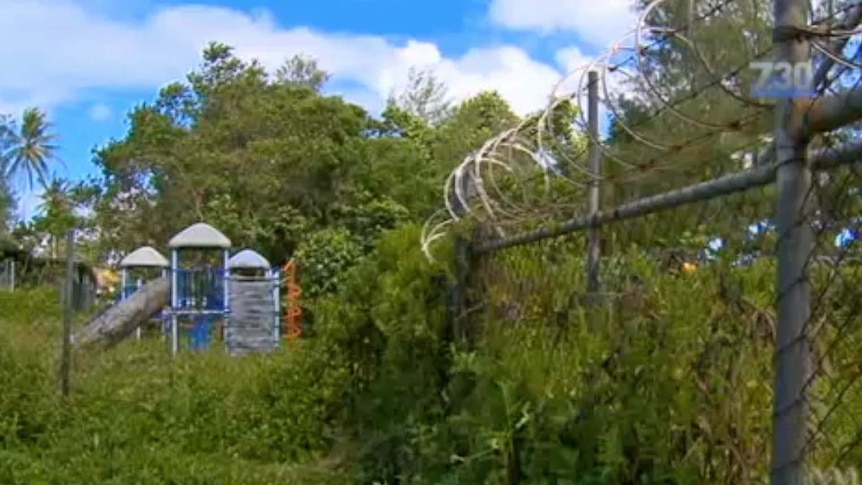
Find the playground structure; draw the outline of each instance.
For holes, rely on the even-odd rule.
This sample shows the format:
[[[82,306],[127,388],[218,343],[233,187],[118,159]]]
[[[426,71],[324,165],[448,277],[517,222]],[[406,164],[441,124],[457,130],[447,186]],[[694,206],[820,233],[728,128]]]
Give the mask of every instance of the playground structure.
[[[228,262],[230,258],[231,241],[219,231],[206,223],[198,223],[187,228],[174,236],[168,243],[171,253],[171,302],[168,316],[171,335],[171,350],[175,355],[181,347],[181,339],[186,341],[192,349],[200,350],[208,348],[218,328],[218,324],[227,321],[229,314],[229,285],[225,283],[230,277]]]
[[[291,259],[282,267],[283,280],[287,296],[286,300],[287,306],[284,317],[284,323],[285,333],[288,340],[293,340],[299,338],[302,334],[302,309],[299,303],[301,301],[302,291],[298,281],[298,268],[295,260]]]
[[[169,260],[152,247],[146,246],[133,251],[121,261],[122,286],[118,302],[94,319],[72,339],[78,344],[85,345],[99,342],[111,346],[134,332],[141,339],[141,326],[153,320],[162,321],[162,332],[168,336],[171,352],[175,354],[185,348],[200,350],[209,348],[213,341],[221,340],[231,355],[273,351],[283,337],[296,340],[302,334],[301,313],[298,302],[301,292],[296,276],[296,263],[291,261],[283,268],[275,268],[260,254],[247,248],[231,256],[231,241],[219,231],[206,223],[197,223],[176,234],[167,244],[171,252]],[[282,300],[286,311],[282,318]]]
[[[122,259],[119,265],[121,271],[119,300],[125,300],[143,287],[145,280],[153,279],[153,272],[157,272],[158,277],[166,277],[170,267],[170,262],[156,250],[149,246],[144,246],[130,253]],[[135,328],[136,338],[140,339],[142,335],[142,325]],[[161,312],[156,317],[160,322],[162,319]]]
[[[280,287],[278,273],[263,256],[253,250],[245,249],[232,257],[228,262],[228,269],[231,275],[228,281],[229,306],[231,313],[230,318],[231,324],[226,327],[225,342],[229,352],[234,355],[238,355],[253,352],[264,352],[273,350],[278,345],[280,330]]]

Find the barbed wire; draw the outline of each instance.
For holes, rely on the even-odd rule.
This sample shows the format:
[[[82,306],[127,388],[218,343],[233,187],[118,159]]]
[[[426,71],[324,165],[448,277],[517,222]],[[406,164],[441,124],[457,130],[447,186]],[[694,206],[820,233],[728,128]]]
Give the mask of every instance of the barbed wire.
[[[764,125],[773,104],[748,95],[750,64],[772,53],[770,39],[727,11],[742,2],[725,0],[712,5],[688,4],[688,21],[679,25],[668,25],[657,12],[672,0],[655,0],[643,9],[635,27],[589,64],[570,71],[552,88],[546,108],[490,139],[468,156],[449,175],[443,189],[445,207],[427,219],[421,238],[422,251],[432,260],[431,246],[444,237],[453,224],[467,217],[486,224],[499,237],[506,237],[509,228],[536,225],[562,213],[575,217],[583,204],[574,196],[564,203],[549,200],[557,192],[583,190],[597,179],[625,186],[659,174],[691,170],[692,163],[677,160],[708,145],[709,159],[700,152],[695,168],[708,166],[707,161],[724,166],[765,150],[771,141],[769,125]],[[812,22],[804,33],[815,39],[829,39],[831,46],[812,41],[815,50],[837,67],[838,73],[823,84],[828,88],[858,64],[831,49],[837,43],[843,48],[847,40],[861,32],[855,25],[848,28],[831,21],[841,14],[851,15],[861,5],[854,2]],[[591,133],[585,116],[590,72],[597,72],[602,113],[613,122],[611,137],[616,140],[627,138],[629,150],[638,152],[629,158],[619,146]],[[709,40],[709,28],[722,28],[722,44],[729,44],[725,30],[740,33],[736,43],[748,52],[735,66],[723,48],[710,55],[700,44]],[[676,72],[658,69],[654,58],[666,55],[670,45],[690,56]],[[591,145],[600,151],[607,174],[593,174],[586,164],[586,155]],[[715,121],[716,112],[691,113],[729,100],[735,102],[724,120]],[[643,115],[631,120],[621,103],[649,108]],[[671,133],[663,133],[652,125],[676,122]],[[673,82],[662,82],[663,77],[674,77]],[[614,75],[624,76],[624,80],[613,80]],[[709,90],[719,92],[710,98]],[[682,72],[685,67],[697,72]]]
[[[453,170],[444,187],[445,205],[423,230],[423,250],[432,258],[431,246],[451,231],[483,226],[469,238],[478,257],[458,267],[459,287],[467,295],[458,305],[459,326],[479,333],[527,329],[512,344],[527,348],[576,334],[554,368],[564,365],[576,345],[579,359],[598,341],[603,355],[568,367],[560,386],[578,393],[576,409],[593,406],[628,411],[597,418],[589,436],[618,430],[617,426],[643,426],[644,434],[629,437],[634,453],[618,461],[616,480],[647,474],[658,463],[656,476],[685,469],[700,483],[763,483],[771,472],[773,483],[784,483],[788,477],[858,466],[862,459],[862,363],[857,352],[862,339],[859,285],[862,280],[862,189],[862,172],[859,167],[862,90],[859,67],[862,3],[847,4],[792,34],[812,45],[814,93],[807,99],[766,101],[750,96],[749,63],[773,52],[768,15],[753,20],[741,13],[751,8],[751,2],[705,2],[685,10],[685,1],[659,0],[644,7],[636,28],[593,63],[571,72],[554,87],[546,109],[487,141]],[[583,109],[591,80],[614,127],[596,134]],[[692,19],[691,9],[707,17],[684,23],[657,14],[664,9]],[[594,149],[602,152],[602,173],[593,172]],[[602,182],[601,203],[595,211],[596,181]],[[813,180],[808,184],[808,170],[796,170],[807,157]],[[663,262],[676,257],[676,268]],[[463,258],[461,243],[455,257]]]

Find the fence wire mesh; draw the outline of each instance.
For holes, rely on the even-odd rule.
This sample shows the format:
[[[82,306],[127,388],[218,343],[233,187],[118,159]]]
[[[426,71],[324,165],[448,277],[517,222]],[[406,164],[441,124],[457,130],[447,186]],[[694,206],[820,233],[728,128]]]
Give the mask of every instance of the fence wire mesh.
[[[542,347],[547,362],[522,362],[510,372],[535,371],[536,395],[559,396],[546,401],[578,410],[570,432],[579,454],[568,464],[561,479],[603,475],[609,483],[632,483],[646,478],[650,483],[762,483],[767,476],[770,442],[773,339],[775,335],[774,293],[775,263],[767,254],[775,236],[758,229],[769,212],[770,189],[761,189],[648,216],[636,223],[609,224],[600,229],[606,257],[601,260],[601,290],[597,295],[587,292],[584,233],[577,233],[478,256],[474,262],[465,325],[472,339],[500,354],[500,361],[512,362],[527,348]],[[617,463],[608,463],[606,456],[619,456]],[[695,230],[677,231],[682,225]]]
[[[444,188],[445,208],[427,222],[421,244],[429,258],[450,229],[472,249],[458,267],[464,296],[456,323],[468,341],[512,364],[512,377],[530,372],[542,405],[566,408],[563,431],[578,452],[548,472],[562,478],[600,477],[612,483],[846,483],[862,462],[862,373],[860,311],[860,182],[858,122],[862,117],[862,91],[858,85],[862,4],[828,2],[809,6],[793,0],[757,1],[658,0],[644,5],[637,27],[591,65],[570,74],[555,87],[547,109],[489,140],[454,169]],[[749,95],[757,81],[751,63],[776,58],[804,64],[813,51],[813,83],[818,92],[810,99],[763,100]],[[534,436],[532,450],[522,450],[520,461],[539,460],[542,441]],[[598,270],[598,282],[589,281],[588,265]]]
[[[800,219],[811,234],[812,243],[806,255],[805,265],[806,273],[804,282],[810,286],[810,316],[804,328],[804,341],[808,357],[805,368],[804,394],[802,400],[809,415],[806,442],[799,458],[806,461],[813,470],[840,470],[847,478],[852,473],[857,475],[862,463],[862,357],[858,350],[862,339],[860,304],[862,276],[859,254],[859,241],[862,207],[859,188],[862,183],[862,166],[848,165],[814,174],[810,190],[805,195],[805,204]],[[851,126],[828,138],[819,139],[823,152],[837,151],[843,137],[854,136],[855,128]]]
[[[63,281],[65,274],[64,261],[59,259],[37,258],[15,252],[14,257],[4,257],[0,252],[0,290],[13,291],[17,289],[50,285],[55,286],[62,290],[64,286]],[[96,276],[93,268],[83,263],[76,263],[72,289],[72,298],[74,310],[81,311],[89,309],[95,303],[97,290]]]

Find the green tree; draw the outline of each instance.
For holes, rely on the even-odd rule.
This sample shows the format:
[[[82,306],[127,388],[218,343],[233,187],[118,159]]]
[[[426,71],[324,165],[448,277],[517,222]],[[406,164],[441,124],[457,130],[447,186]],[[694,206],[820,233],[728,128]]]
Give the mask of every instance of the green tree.
[[[419,70],[411,67],[408,72],[408,81],[404,90],[399,94],[390,96],[388,104],[397,106],[403,110],[431,125],[436,125],[447,119],[451,115],[452,103],[448,96],[448,89],[432,72]]]
[[[749,93],[756,73],[747,67],[751,61],[771,57],[771,3],[764,0],[749,0],[720,4],[674,0],[653,7],[646,19],[647,24],[680,31],[678,36],[653,35],[642,40],[640,76],[615,75],[617,81],[625,77],[618,99],[613,100],[617,110],[607,147],[611,157],[606,157],[603,203],[607,209],[638,199],[712,179],[744,168],[741,152],[762,150],[767,144],[758,138],[771,132],[773,117],[768,102],[752,99]],[[627,225],[615,238],[620,246],[636,243],[648,247],[679,246],[684,233],[698,228],[695,239],[719,237],[738,241],[746,237],[748,227],[771,214],[774,203],[769,190],[722,200],[722,205],[695,204],[676,211],[674,218],[658,218],[653,222]],[[636,6],[641,14],[650,2],[641,1]],[[634,70],[634,60],[624,70]]]
[[[9,116],[0,114],[0,246],[10,246],[14,245],[11,234],[13,226],[17,204],[11,181],[7,174],[6,159],[3,155],[10,147],[13,139],[9,130],[11,120]]]
[[[275,77],[277,82],[286,85],[307,88],[319,92],[332,75],[319,68],[317,61],[315,59],[304,56],[297,55],[292,57],[284,62],[275,72]]]
[[[6,176],[10,178],[24,176],[30,189],[34,189],[34,179],[43,187],[47,187],[52,164],[56,159],[57,146],[55,142],[57,137],[52,131],[52,125],[43,111],[37,108],[28,108],[23,112],[20,124],[14,122],[6,123],[2,129],[5,140],[2,156]]]
[[[434,158],[447,161],[452,168],[463,160],[465,156],[479,148],[489,139],[499,134],[506,129],[515,127],[521,120],[514,112],[506,100],[497,91],[488,91],[466,100],[454,108],[452,115],[439,127],[439,131],[433,152]]]
[[[130,112],[128,133],[96,150],[94,160],[102,175],[89,183],[94,225],[98,227],[101,252],[105,255],[145,244],[159,246],[184,227],[202,219],[223,231],[239,246],[255,248],[276,264],[287,260],[311,235],[326,230],[345,232],[364,252],[371,250],[380,234],[409,221],[421,221],[440,207],[443,181],[463,157],[505,126],[513,126],[520,120],[497,93],[484,93],[445,110],[438,101],[445,87],[433,78],[416,76],[408,107],[392,102],[379,120],[360,107],[320,92],[320,85],[327,77],[312,58],[294,57],[272,76],[256,62],[237,59],[229,46],[213,43],[204,51],[202,65],[188,75],[186,81],[167,84],[153,102],[141,104]],[[436,112],[433,123],[422,117]]]
[[[48,236],[50,252],[51,256],[57,258],[60,254],[60,247],[66,233],[77,226],[76,205],[72,196],[71,184],[62,178],[54,177],[40,196],[41,202],[37,209],[42,213],[33,218],[34,229]]]
[[[130,128],[126,135],[96,150],[95,163],[103,170],[94,202],[95,222],[103,232],[104,250],[129,249],[141,244],[163,244],[172,234],[193,222],[205,220],[228,234],[239,245],[255,247],[274,262],[285,260],[313,226],[320,228],[339,224],[342,208],[368,189],[361,187],[360,175],[376,162],[368,133],[371,120],[364,110],[335,96],[325,96],[314,89],[325,76],[310,59],[296,57],[274,79],[254,61],[248,62],[235,58],[230,47],[213,43],[205,50],[203,66],[189,74],[187,82],[170,84],[153,103],[145,103],[130,112]]]
[[[6,162],[5,157],[0,157],[0,238],[7,237],[10,230],[14,215],[17,202],[15,199],[10,179],[7,175]],[[0,115],[0,154],[5,154],[10,147],[12,140],[11,134],[8,130],[10,121],[8,116],[4,115]]]
[[[15,197],[10,185],[5,177],[0,176],[0,240],[7,239],[10,237],[10,233],[14,219],[16,203]]]

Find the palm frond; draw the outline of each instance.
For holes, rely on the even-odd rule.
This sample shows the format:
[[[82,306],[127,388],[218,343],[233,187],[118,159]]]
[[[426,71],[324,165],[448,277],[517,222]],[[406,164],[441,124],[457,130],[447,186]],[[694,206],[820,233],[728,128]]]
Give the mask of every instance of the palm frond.
[[[34,189],[34,178],[43,189],[48,187],[52,179],[49,175],[51,163],[55,162],[58,145],[54,142],[58,136],[51,132],[53,125],[49,122],[45,113],[37,108],[28,108],[22,115],[20,125],[16,131],[14,124],[5,123],[3,131],[0,131],[0,137],[8,148],[0,157],[2,161],[0,167],[8,178],[25,177],[29,189]]]

